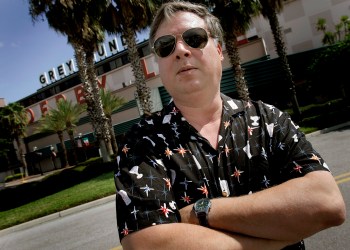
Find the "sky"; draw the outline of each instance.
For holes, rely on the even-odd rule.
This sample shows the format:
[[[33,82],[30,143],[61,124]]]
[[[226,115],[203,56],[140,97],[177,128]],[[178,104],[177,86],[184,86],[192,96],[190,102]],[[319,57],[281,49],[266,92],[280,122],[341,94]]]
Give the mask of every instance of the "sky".
[[[5,99],[6,104],[17,101],[35,92],[42,87],[39,81],[39,76],[43,73],[74,57],[74,52],[71,45],[67,44],[67,38],[50,28],[46,20],[33,23],[29,13],[29,7],[28,0],[0,0],[0,97]]]

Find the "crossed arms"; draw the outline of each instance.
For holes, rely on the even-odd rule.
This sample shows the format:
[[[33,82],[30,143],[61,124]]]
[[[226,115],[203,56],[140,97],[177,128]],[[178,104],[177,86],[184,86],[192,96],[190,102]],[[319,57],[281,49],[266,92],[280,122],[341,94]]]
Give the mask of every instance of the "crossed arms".
[[[128,235],[122,241],[123,249],[234,249],[279,249],[297,242],[324,229],[342,224],[346,218],[345,205],[340,191],[331,174],[326,171],[316,171],[307,174],[303,177],[293,179],[274,187],[249,195],[234,197],[213,199],[209,217],[210,228],[199,226],[197,219],[192,211],[193,204],[180,209],[182,223],[177,223],[158,225],[146,228]]]

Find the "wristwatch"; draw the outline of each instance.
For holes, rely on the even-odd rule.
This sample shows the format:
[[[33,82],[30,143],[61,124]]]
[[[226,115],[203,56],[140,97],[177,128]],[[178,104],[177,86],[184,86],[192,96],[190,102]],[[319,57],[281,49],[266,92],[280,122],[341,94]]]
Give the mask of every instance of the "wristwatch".
[[[197,200],[194,204],[193,209],[197,218],[198,218],[200,226],[201,225],[207,227],[209,227],[208,220],[208,214],[211,207],[211,202],[209,198],[204,198]]]

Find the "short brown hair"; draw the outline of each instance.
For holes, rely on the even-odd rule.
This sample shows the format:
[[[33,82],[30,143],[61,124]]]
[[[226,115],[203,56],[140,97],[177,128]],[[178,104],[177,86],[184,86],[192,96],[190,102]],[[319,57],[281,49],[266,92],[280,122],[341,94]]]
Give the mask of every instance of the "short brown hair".
[[[155,17],[150,27],[149,43],[152,48],[154,41],[156,32],[164,20],[168,20],[173,17],[175,13],[180,11],[193,13],[203,19],[206,25],[211,36],[217,38],[220,45],[222,45],[223,39],[223,31],[219,19],[210,13],[205,5],[197,4],[181,1],[171,2],[165,3],[161,6],[157,12]]]

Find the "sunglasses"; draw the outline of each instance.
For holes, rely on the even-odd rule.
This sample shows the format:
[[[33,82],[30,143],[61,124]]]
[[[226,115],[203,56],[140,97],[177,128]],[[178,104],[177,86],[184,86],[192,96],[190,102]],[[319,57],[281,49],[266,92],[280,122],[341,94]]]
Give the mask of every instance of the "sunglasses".
[[[199,28],[192,28],[185,31],[181,34],[180,35],[183,41],[190,47],[196,49],[202,49],[207,45],[208,39],[208,33],[205,29],[201,28],[197,27]],[[177,40],[176,36],[174,35],[167,35],[159,37],[155,42],[152,48],[158,57],[164,58],[170,55],[174,52],[176,46]]]

